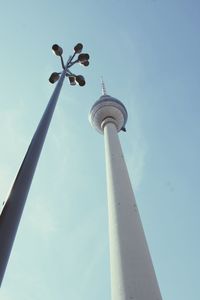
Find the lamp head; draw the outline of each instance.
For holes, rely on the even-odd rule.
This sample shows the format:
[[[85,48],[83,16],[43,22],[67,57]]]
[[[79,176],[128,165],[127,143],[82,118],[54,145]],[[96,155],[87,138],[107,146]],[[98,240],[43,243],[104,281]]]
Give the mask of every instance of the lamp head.
[[[62,56],[63,50],[59,45],[55,44],[52,46],[52,50],[54,54],[58,56]]]
[[[49,78],[49,82],[53,84],[54,83],[59,79],[59,73],[55,72],[53,72]]]
[[[89,61],[85,61],[82,63],[81,64],[85,66],[89,66]]]
[[[84,86],[86,82],[85,81],[84,77],[81,75],[77,75],[76,77],[76,81],[79,85],[80,86]]]
[[[79,62],[83,64],[84,63],[89,60],[89,54],[85,53],[81,53],[80,55],[79,53],[78,60]]]
[[[70,76],[68,77],[70,84],[71,85],[76,85],[76,77],[74,76]]]
[[[83,46],[81,43],[78,43],[74,48],[74,52],[77,54],[82,52]]]

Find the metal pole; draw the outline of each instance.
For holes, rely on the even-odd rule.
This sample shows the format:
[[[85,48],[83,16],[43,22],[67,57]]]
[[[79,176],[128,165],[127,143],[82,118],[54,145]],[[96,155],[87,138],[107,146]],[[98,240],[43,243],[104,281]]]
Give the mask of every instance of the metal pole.
[[[6,268],[9,258],[16,234],[26,200],[40,155],[45,139],[58,99],[63,83],[67,69],[67,65],[62,73],[53,93],[46,108],[44,113],[33,137],[12,187],[11,191],[5,204],[0,215],[0,287],[2,282]]]

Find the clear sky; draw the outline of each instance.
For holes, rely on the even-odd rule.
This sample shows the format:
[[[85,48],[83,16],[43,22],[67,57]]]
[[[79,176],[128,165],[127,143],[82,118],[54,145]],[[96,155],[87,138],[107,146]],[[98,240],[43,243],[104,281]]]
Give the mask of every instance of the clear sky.
[[[126,105],[129,115],[126,133],[120,133],[121,141],[161,291],[164,300],[200,300],[200,233],[200,158],[200,33],[200,0],[90,0],[80,1],[24,0],[14,1],[9,0],[0,2],[0,118],[1,122],[0,131],[1,140],[0,155],[0,202],[5,200],[39,120],[54,88],[48,81],[49,75],[60,68],[58,59],[51,52],[52,43],[57,43],[63,46],[66,59],[77,42],[82,42],[92,58],[89,67],[76,66],[73,71],[85,75],[88,84],[83,88],[70,86],[65,82],[48,134],[29,195],[0,292],[0,300],[91,300],[110,300],[107,208],[103,137],[89,126],[88,113],[92,105],[100,96],[100,79],[103,74],[109,94],[121,100]]]

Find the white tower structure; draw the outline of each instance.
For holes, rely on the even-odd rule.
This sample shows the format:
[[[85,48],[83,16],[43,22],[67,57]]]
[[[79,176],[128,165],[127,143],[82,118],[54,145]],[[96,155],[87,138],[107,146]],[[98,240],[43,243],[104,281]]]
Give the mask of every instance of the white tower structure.
[[[121,129],[125,131],[125,127],[127,120],[127,111],[124,105],[118,100],[106,94],[105,87],[103,83],[103,94],[100,98],[92,107],[89,116],[91,125],[100,133],[104,135],[106,167],[108,207],[109,227],[110,260],[111,276],[111,288],[112,300],[162,300],[151,258],[137,207],[128,172],[119,140],[118,133]]]

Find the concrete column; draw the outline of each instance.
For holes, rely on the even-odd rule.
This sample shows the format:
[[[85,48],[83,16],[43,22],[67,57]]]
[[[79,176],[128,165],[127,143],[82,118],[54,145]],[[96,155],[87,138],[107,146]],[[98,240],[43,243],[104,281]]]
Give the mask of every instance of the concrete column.
[[[104,119],[104,135],[105,147],[106,169],[107,183],[108,205],[109,229],[110,251],[111,285],[112,300],[162,300],[159,288],[153,266],[142,225],[136,203],[129,176],[123,155],[117,131],[116,125],[112,122],[106,123]]]

